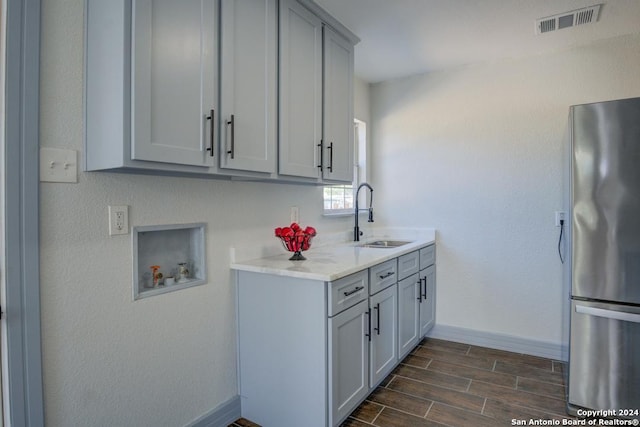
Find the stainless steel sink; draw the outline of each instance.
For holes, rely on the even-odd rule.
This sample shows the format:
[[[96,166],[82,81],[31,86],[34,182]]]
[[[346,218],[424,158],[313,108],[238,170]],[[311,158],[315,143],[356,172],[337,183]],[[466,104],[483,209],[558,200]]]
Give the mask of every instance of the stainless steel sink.
[[[402,246],[411,243],[410,241],[390,240],[377,240],[370,242],[361,244],[360,247],[371,248],[394,248]]]

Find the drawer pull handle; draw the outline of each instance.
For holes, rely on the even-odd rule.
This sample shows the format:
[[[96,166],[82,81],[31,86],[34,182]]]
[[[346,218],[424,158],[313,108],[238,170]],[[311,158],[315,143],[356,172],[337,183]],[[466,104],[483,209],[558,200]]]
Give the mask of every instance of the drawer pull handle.
[[[381,280],[389,277],[394,275],[396,273],[392,271],[388,272],[387,274],[383,275],[379,275],[379,279],[381,279]]]
[[[344,292],[344,296],[349,296],[358,292],[365,288],[363,287],[365,286],[357,286],[356,288],[351,291],[346,291]]]

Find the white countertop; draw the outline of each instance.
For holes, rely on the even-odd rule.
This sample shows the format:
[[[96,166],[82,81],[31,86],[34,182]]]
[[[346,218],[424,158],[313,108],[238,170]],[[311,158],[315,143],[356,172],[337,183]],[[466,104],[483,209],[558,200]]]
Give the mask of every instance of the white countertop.
[[[281,254],[231,263],[231,268],[237,270],[323,281],[332,281],[411,252],[434,243],[435,239],[435,230],[429,230],[411,233],[404,229],[402,233],[396,233],[391,236],[387,233],[379,234],[375,237],[369,237],[365,241],[330,244],[311,249],[302,253],[307,260],[301,261],[288,261],[293,254],[282,249]],[[381,239],[410,241],[410,243],[394,248],[367,248],[358,246],[368,242]]]

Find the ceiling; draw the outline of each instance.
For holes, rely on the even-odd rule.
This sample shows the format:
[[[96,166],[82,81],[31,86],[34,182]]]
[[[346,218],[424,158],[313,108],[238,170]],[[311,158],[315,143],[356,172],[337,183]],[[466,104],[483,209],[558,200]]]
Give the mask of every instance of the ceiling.
[[[640,33],[640,0],[314,0],[322,7],[362,39],[355,49],[355,74],[368,82],[375,82],[475,63],[538,55],[568,49],[603,39],[629,34]],[[539,35],[535,35],[535,20],[593,5],[603,3],[597,22],[563,29]]]

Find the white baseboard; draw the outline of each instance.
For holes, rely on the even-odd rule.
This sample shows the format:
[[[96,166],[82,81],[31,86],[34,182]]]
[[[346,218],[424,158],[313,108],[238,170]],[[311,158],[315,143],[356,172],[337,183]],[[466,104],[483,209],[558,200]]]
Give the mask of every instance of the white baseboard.
[[[437,324],[427,336],[429,337],[480,346],[520,353],[543,357],[558,360],[566,361],[568,352],[566,345],[534,340],[505,334],[493,333],[451,326]]]
[[[241,401],[239,396],[234,396],[211,411],[189,424],[188,427],[226,427],[241,417]]]

